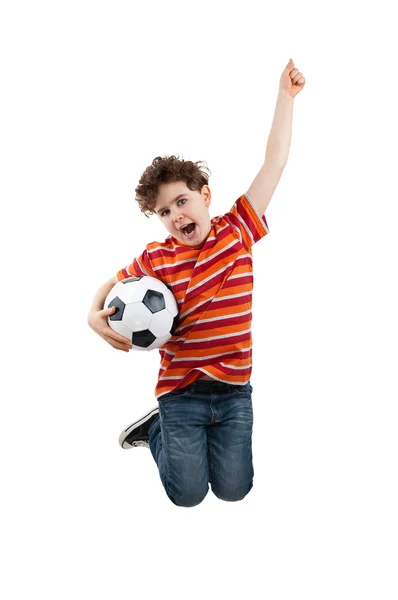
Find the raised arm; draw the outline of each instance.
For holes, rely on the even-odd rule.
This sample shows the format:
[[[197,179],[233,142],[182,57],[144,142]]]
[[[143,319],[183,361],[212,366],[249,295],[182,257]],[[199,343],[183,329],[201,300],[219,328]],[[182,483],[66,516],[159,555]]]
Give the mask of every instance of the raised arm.
[[[287,162],[290,147],[292,130],[293,106],[295,96],[302,90],[305,84],[305,79],[295,66],[291,58],[281,76],[278,97],[273,121],[267,144],[264,163],[252,183],[247,192],[260,214],[263,215],[273,195]]]

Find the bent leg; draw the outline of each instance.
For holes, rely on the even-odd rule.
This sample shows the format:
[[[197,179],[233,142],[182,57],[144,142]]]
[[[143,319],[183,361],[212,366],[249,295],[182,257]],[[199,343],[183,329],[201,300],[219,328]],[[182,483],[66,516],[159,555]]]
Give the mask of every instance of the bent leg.
[[[252,403],[249,395],[244,397],[237,395],[225,400],[219,407],[220,417],[214,424],[208,426],[208,437],[210,482],[213,493],[219,498],[226,501],[235,501],[242,500],[253,487],[254,472],[252,454],[252,439],[253,417]]]
[[[171,501],[178,506],[192,507],[201,503],[207,494],[209,477],[208,466],[206,425],[199,422],[198,411],[190,412],[190,405],[181,398],[180,403],[176,400],[169,400],[165,402],[159,402],[159,418],[154,421],[149,430],[149,446],[154,459],[157,464],[161,480],[164,488]]]

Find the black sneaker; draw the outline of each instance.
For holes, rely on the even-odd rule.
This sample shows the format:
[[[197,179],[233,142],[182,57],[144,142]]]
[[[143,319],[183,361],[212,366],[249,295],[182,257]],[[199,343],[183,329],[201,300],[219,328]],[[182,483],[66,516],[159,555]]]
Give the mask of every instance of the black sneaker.
[[[148,432],[151,425],[158,416],[160,408],[156,407],[139,419],[127,427],[119,436],[119,443],[123,449],[128,449],[139,446],[149,447],[149,437]]]

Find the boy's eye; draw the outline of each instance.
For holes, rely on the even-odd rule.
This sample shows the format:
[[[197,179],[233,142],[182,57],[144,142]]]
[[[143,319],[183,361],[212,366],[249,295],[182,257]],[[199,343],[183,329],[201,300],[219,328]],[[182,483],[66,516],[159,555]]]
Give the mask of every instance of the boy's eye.
[[[182,198],[178,200],[177,203],[177,204],[182,201],[185,203],[186,201],[186,199]],[[164,213],[168,212],[168,209],[167,209],[161,213],[161,217],[162,215],[163,217]]]

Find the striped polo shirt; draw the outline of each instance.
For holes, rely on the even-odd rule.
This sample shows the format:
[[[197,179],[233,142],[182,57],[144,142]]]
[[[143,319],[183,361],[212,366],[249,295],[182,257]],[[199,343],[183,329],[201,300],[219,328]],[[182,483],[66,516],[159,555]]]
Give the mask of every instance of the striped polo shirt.
[[[211,228],[207,238],[200,245],[192,247],[185,245],[170,235],[164,242],[150,242],[143,253],[130,264],[116,273],[117,279],[122,280],[131,276],[151,276],[159,279],[169,286],[177,302],[179,312],[176,330],[170,340],[160,348],[160,366],[154,395],[158,400],[167,393],[189,385],[204,374],[219,381],[241,386],[249,381],[252,368],[252,337],[251,333],[253,277],[252,258],[252,246],[269,232],[265,216],[260,214],[247,193],[238,198],[228,213],[211,219]]]

